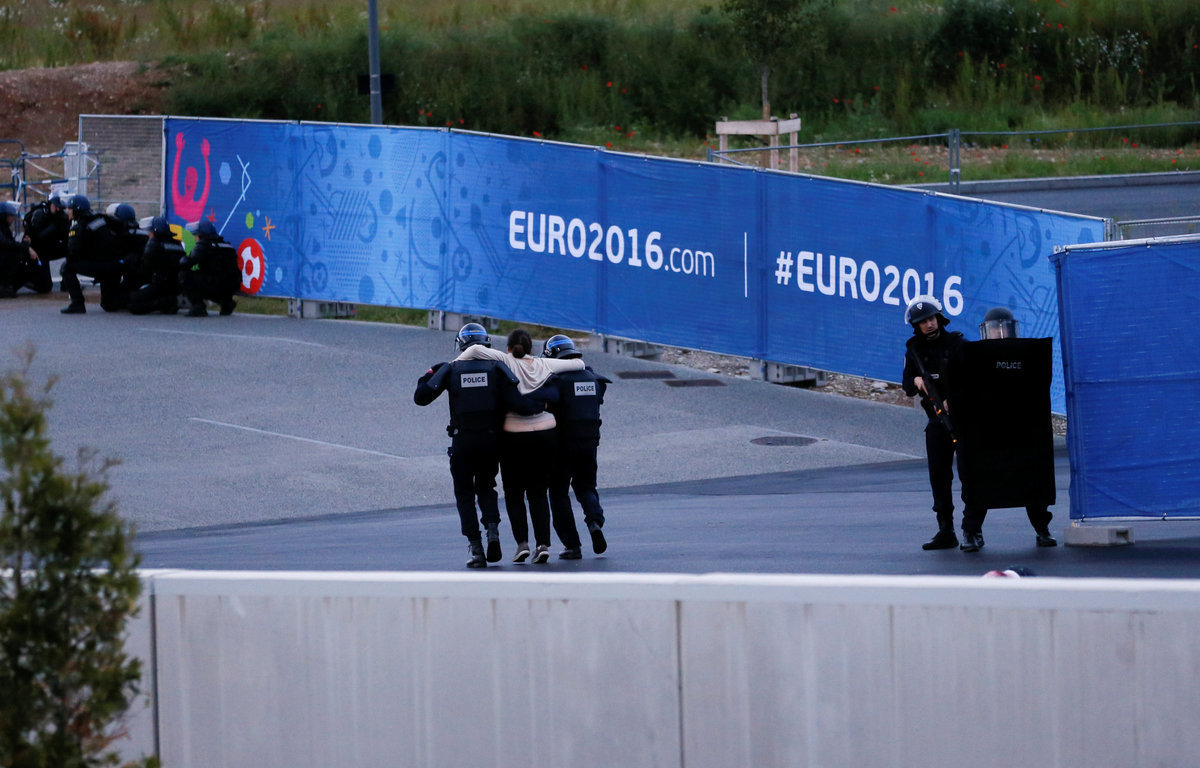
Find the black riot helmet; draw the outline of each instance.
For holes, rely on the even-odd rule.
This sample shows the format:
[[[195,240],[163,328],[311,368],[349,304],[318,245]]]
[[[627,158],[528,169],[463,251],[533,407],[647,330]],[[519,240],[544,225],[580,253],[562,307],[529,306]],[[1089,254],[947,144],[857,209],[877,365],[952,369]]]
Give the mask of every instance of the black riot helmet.
[[[566,335],[559,334],[553,336],[545,342],[543,349],[542,356],[557,359],[571,359],[581,357],[581,354],[576,348],[572,340]]]
[[[939,319],[939,328],[946,326],[950,322],[943,313],[942,305],[936,298],[929,296],[918,296],[907,308],[905,314],[905,322],[910,324],[916,332],[918,323],[935,316]]]
[[[76,214],[91,214],[91,208],[90,200],[84,194],[77,194],[71,197],[68,205],[68,209]]]
[[[484,327],[478,323],[471,322],[464,325],[458,333],[455,340],[459,350],[464,350],[475,344],[479,344],[490,348],[490,337]]]
[[[1015,338],[1019,337],[1019,322],[1015,320],[1010,310],[1003,307],[996,307],[989,310],[986,314],[984,320],[979,326],[981,340],[994,339]]]

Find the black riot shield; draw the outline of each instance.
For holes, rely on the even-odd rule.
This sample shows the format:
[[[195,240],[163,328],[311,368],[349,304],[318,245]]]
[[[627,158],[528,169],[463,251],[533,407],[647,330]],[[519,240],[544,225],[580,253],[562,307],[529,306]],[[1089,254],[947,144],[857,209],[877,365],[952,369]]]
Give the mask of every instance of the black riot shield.
[[[1052,360],[1051,338],[1031,339],[1012,338],[965,343],[961,369],[955,372],[959,394],[951,404],[951,418],[959,434],[965,502],[988,509],[1055,504],[1052,424],[1050,417],[1050,391]]]

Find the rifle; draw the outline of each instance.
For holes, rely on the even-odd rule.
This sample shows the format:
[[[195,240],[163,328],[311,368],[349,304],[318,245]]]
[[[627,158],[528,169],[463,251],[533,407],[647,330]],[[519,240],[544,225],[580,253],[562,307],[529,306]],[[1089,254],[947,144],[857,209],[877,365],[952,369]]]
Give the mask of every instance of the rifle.
[[[916,365],[918,371],[925,385],[922,395],[925,400],[931,407],[938,420],[950,435],[953,443],[957,446],[958,440],[953,425],[943,405],[943,401],[919,356],[912,348],[907,348],[906,353]]]

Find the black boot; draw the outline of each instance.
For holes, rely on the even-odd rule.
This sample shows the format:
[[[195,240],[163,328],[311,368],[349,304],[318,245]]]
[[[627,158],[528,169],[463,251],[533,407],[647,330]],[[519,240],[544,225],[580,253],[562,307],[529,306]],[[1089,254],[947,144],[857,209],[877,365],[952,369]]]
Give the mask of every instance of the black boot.
[[[465,564],[469,568],[485,568],[487,563],[485,558],[483,545],[481,541],[477,540],[473,540],[469,542],[469,552],[472,558]]]
[[[937,550],[954,548],[958,546],[958,540],[952,528],[950,529],[943,528],[939,530],[932,539],[922,545],[922,550]]]
[[[976,552],[984,547],[984,540],[981,532],[968,532],[964,531],[964,542],[960,549],[965,552]]]
[[[1057,546],[1057,541],[1053,538],[1048,529],[1036,530],[1036,545],[1039,547],[1053,547]]]
[[[587,526],[591,536],[594,554],[601,554],[605,552],[607,548],[607,543],[600,524],[594,521],[588,523]]]
[[[484,525],[486,529],[487,547],[486,558],[487,562],[497,562],[502,558],[502,554],[498,523],[489,523]]]

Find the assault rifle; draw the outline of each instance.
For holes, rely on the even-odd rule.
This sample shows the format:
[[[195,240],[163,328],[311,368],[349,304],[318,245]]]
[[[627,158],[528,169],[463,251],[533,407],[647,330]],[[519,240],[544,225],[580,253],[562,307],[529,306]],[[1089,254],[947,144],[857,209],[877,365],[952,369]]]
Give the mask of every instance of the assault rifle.
[[[957,445],[957,437],[952,423],[943,405],[943,399],[940,397],[932,378],[919,357],[912,348],[908,348],[906,353],[914,363],[925,385],[922,395],[923,399],[929,404],[938,420],[950,435],[953,443]]]

